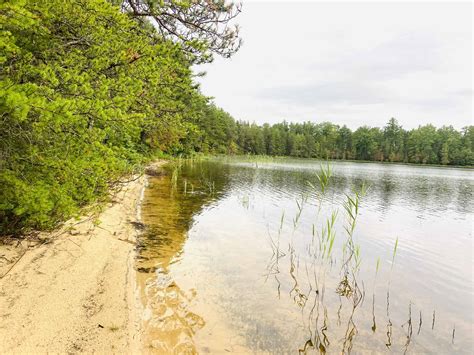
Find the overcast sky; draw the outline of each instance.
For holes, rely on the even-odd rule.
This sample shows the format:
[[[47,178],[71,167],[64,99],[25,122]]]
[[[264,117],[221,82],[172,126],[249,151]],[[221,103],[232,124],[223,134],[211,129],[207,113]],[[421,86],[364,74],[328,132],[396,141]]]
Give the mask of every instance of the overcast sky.
[[[243,11],[238,19],[244,43],[240,51],[231,59],[218,58],[211,64],[196,68],[208,73],[200,80],[203,94],[215,97],[216,104],[232,114],[234,118],[262,123],[275,123],[284,120],[296,122],[308,121],[329,121],[354,128],[362,125],[383,126],[390,117],[396,117],[405,128],[414,128],[421,124],[432,123],[438,127],[449,123],[457,128],[473,123],[472,108],[472,4],[468,2],[461,3],[359,2],[342,3],[332,2],[244,2]]]

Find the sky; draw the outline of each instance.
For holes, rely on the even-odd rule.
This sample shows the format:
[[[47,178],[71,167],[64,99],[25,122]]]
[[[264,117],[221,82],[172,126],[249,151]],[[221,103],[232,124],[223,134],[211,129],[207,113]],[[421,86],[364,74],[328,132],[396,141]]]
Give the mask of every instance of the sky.
[[[197,70],[206,72],[205,76],[199,80],[203,94],[214,97],[214,102],[228,112],[236,119],[259,123],[275,123],[284,120],[291,122],[311,121],[316,122],[328,121],[353,128],[365,125],[383,127],[391,117],[395,117],[406,129],[430,123],[436,126],[452,125],[456,128],[474,124],[472,112],[473,93],[472,82],[472,56],[473,6],[471,2],[458,3],[452,2],[347,2],[243,1],[243,10],[236,20],[241,27],[243,46],[231,59],[216,58],[213,63],[199,66]]]

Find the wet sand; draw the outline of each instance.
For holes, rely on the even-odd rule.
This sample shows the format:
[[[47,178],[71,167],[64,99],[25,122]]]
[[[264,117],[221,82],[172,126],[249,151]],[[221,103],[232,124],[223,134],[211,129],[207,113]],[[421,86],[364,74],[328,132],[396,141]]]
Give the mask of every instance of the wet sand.
[[[136,238],[140,228],[139,219],[140,204],[146,182],[146,176],[141,176],[124,184],[98,215],[87,215],[78,220],[69,220],[60,230],[42,234],[33,242],[24,241],[15,246],[0,246],[0,353],[91,352],[105,353],[118,352],[135,352],[140,350],[140,304],[136,288],[135,261],[135,250]]]

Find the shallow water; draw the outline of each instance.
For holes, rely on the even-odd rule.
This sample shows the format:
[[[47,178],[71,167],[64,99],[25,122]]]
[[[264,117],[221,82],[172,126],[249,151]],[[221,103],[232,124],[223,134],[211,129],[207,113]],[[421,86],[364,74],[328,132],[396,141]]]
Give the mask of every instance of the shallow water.
[[[309,182],[319,186],[316,174],[322,163],[316,160],[235,158],[196,162],[184,162],[178,166],[165,168],[164,175],[150,179],[142,209],[142,218],[147,228],[141,237],[137,266],[144,310],[145,345],[156,352],[243,353],[339,353],[344,352],[473,353],[472,231],[474,171],[466,169],[425,167],[370,163],[332,162],[333,175],[325,195],[310,186]],[[353,239],[360,249],[360,265],[349,268],[357,283],[354,294],[347,296],[337,292],[343,279],[348,252],[346,248],[348,216],[341,204],[364,182],[369,188],[361,201]],[[324,229],[332,213],[336,213],[334,246],[322,256]],[[394,257],[394,246],[398,238],[398,246]]]

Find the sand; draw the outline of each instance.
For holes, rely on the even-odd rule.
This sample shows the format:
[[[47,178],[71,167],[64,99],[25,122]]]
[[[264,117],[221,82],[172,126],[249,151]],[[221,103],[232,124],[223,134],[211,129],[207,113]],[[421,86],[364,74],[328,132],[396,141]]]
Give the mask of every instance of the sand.
[[[131,353],[140,351],[140,303],[137,292],[134,267],[136,238],[140,230],[139,215],[140,203],[146,182],[146,176],[140,176],[122,185],[122,190],[114,195],[111,203],[103,207],[103,211],[96,216],[86,215],[80,219],[66,222],[62,228],[52,233],[43,234],[33,242],[25,240],[17,246],[1,246],[0,252],[0,353],[64,353],[68,352],[107,353]]]

